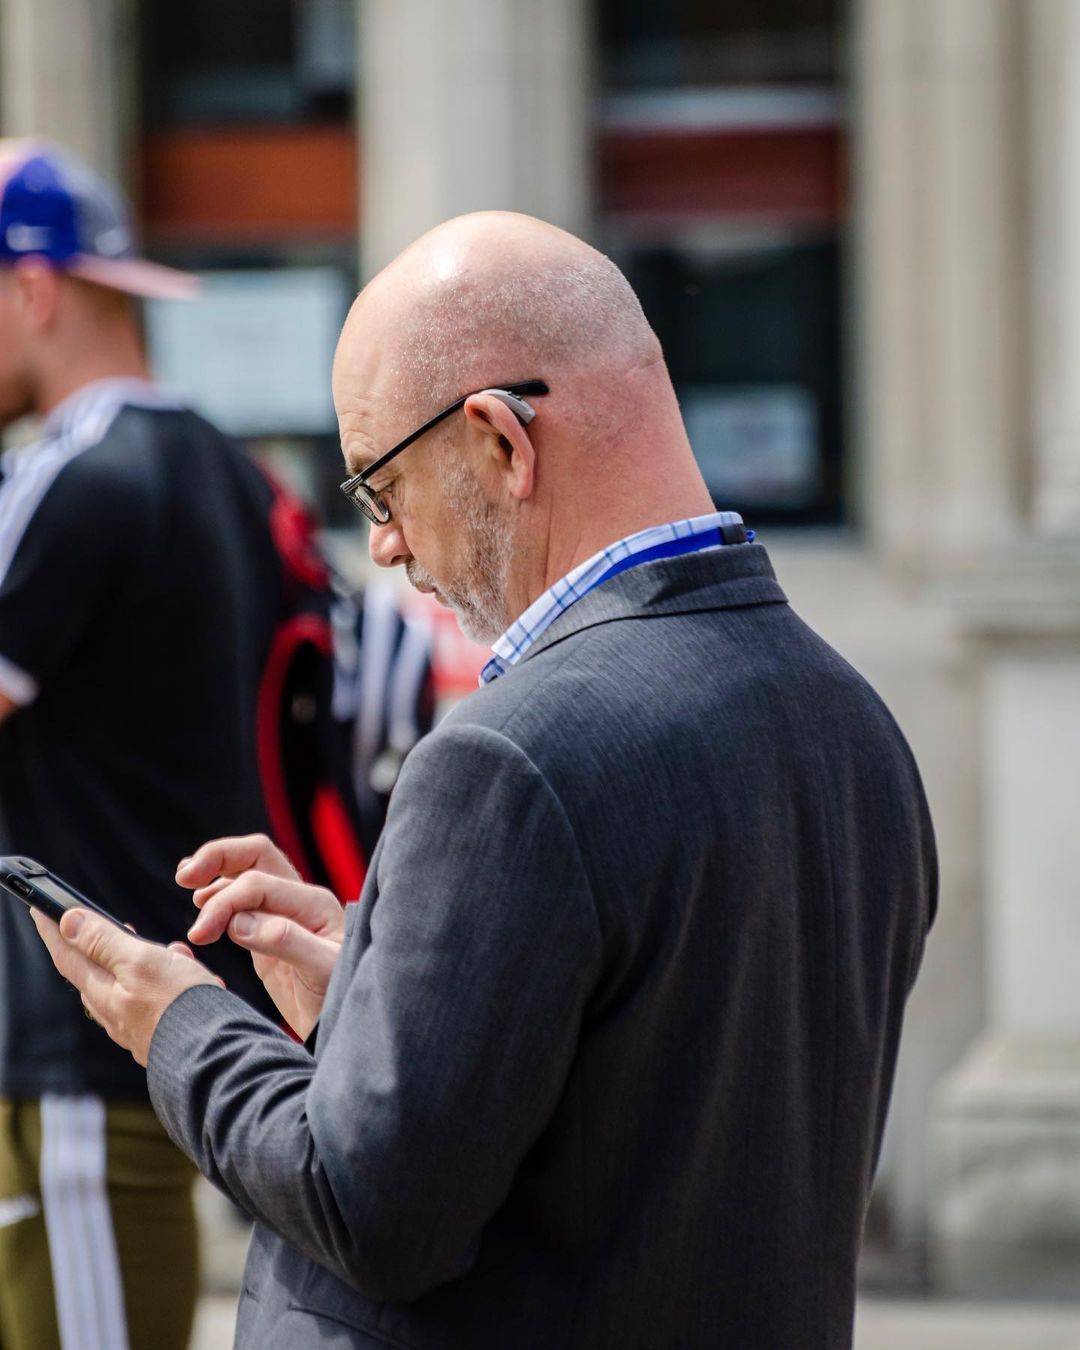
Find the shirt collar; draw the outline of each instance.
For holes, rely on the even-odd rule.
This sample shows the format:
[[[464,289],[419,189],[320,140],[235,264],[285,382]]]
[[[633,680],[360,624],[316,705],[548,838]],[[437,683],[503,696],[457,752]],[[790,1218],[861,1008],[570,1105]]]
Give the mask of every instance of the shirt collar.
[[[107,377],[89,382],[71,393],[51,409],[42,422],[42,437],[47,438],[62,434],[69,429],[88,411],[106,403],[114,407],[123,405],[151,408],[175,408],[179,406],[175,399],[150,381],[135,377]]]
[[[727,527],[742,526],[742,517],[735,512],[723,511],[654,526],[619,540],[598,552],[557,581],[524,611],[493,645],[492,656],[481,672],[478,682],[483,686],[504,674],[521,660],[548,627],[580,598],[612,576],[625,569],[664,556],[719,547],[727,542],[723,535]],[[753,532],[746,532],[747,541],[753,538]]]

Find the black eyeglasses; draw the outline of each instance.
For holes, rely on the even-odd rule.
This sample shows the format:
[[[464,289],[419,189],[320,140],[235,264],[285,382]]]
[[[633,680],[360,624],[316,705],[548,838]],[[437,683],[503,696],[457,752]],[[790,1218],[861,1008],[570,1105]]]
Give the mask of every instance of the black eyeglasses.
[[[368,485],[368,480],[406,448],[442,421],[464,406],[465,402],[476,393],[484,393],[496,396],[510,408],[523,424],[528,424],[535,415],[535,410],[523,400],[525,395],[543,395],[549,393],[549,387],[542,379],[484,388],[465,395],[440,411],[359,473],[346,480],[339,489],[368,520],[375,524],[386,524],[390,518],[390,511],[380,494]]]

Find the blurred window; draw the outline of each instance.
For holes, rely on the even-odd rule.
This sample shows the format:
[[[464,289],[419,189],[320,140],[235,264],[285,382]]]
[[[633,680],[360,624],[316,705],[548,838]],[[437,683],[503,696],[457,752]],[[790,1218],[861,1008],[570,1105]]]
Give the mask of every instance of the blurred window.
[[[719,506],[742,510],[752,524],[835,524],[848,520],[844,436],[843,242],[848,199],[845,76],[847,9],[841,0],[686,0],[660,7],[647,0],[598,0],[602,79],[599,160],[600,231],[604,245],[627,271],[665,348],[697,457]]]
[[[204,274],[207,283],[201,300],[182,308],[157,307],[148,312],[148,335],[159,374],[226,429],[243,436],[280,477],[318,509],[346,516],[350,509],[336,491],[343,468],[329,388],[330,359],[346,303],[356,289],[357,149],[354,122],[357,0],[140,0],[138,15],[141,57],[141,139],[138,177],[143,234],[155,257]]]
[[[646,86],[833,82],[837,78],[842,35],[836,0],[673,0],[662,6],[653,0],[600,0],[600,30],[605,84],[610,88],[638,88]]]
[[[356,0],[187,0],[181,5],[168,0],[143,0],[141,10],[144,44],[144,88],[148,121],[156,127],[349,120],[352,111]]]

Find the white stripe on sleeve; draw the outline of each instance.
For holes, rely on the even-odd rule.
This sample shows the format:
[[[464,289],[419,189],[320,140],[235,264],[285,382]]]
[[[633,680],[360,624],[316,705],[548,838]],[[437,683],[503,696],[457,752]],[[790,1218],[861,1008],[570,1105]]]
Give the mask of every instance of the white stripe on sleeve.
[[[39,691],[38,683],[35,678],[5,657],[0,656],[0,692],[21,708],[27,706],[35,700]]]

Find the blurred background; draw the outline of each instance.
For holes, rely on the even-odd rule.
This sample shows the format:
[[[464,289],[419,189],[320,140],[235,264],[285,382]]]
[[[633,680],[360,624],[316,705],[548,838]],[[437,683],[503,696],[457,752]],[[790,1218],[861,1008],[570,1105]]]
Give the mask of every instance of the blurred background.
[[[940,838],[942,907],[910,1010],[863,1267],[866,1290],[975,1299],[1080,1300],[1080,180],[1080,0],[456,0],[0,0],[0,133],[55,136],[128,186],[150,256],[204,273],[205,295],[191,306],[148,307],[147,332],[159,376],[269,459],[317,506],[343,565],[363,570],[363,536],[334,490],[342,472],[327,378],[337,331],[356,286],[429,225],[466,209],[500,207],[532,212],[589,238],[625,268],[664,344],[698,457],[719,505],[740,510],[769,548],[795,606],[880,689],[910,739],[923,771]],[[442,693],[468,688],[479,659],[441,629]],[[1038,1344],[1080,1345],[1080,1318],[1062,1314],[1063,1339]],[[981,1332],[948,1345],[1034,1345]]]

